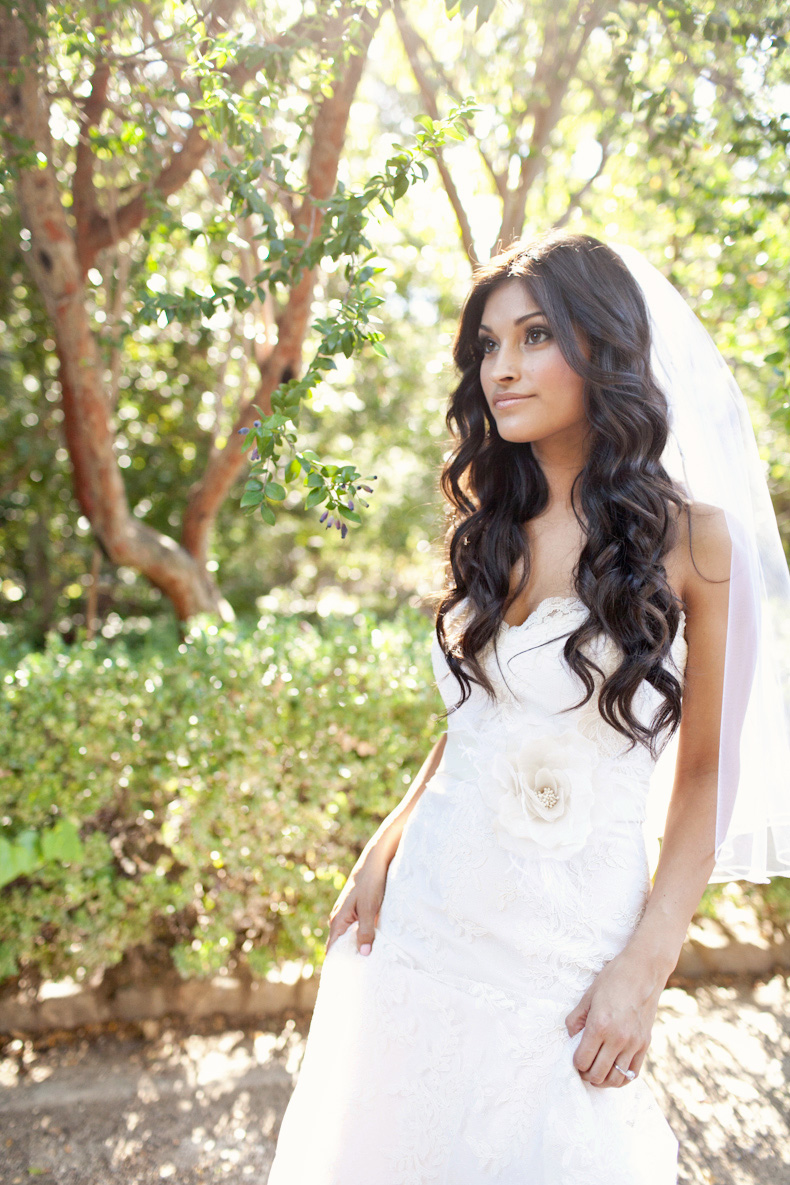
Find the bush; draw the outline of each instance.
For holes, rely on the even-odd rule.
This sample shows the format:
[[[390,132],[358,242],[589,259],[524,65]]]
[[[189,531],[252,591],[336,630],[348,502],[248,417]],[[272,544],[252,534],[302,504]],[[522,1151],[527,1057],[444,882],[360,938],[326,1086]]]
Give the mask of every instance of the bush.
[[[0,983],[21,975],[26,982],[72,975],[78,980],[115,965],[132,946],[166,948],[182,977],[206,975],[222,969],[260,974],[288,957],[322,962],[330,910],[365,842],[406,791],[429,748],[445,727],[430,665],[431,621],[406,608],[392,622],[377,621],[371,614],[314,623],[300,617],[268,616],[254,626],[197,623],[182,644],[170,628],[67,646],[54,634],[46,652],[23,655],[16,643],[6,648],[0,707]],[[790,881],[777,879],[769,886],[746,886],[741,893],[765,929],[786,933],[790,911]],[[717,918],[736,886],[709,887],[698,912]]]
[[[181,645],[160,638],[85,642],[67,647],[54,635],[46,651],[17,657],[3,680],[0,719],[0,786],[4,789],[0,836],[0,979],[83,977],[118,962],[132,944],[165,943],[183,977],[245,967],[257,975],[286,957],[322,961],[330,910],[359,852],[378,825],[402,797],[431,745],[444,729],[430,665],[431,621],[408,607],[390,622],[378,622],[369,614],[315,623],[292,616],[263,618],[256,628],[198,623]]]

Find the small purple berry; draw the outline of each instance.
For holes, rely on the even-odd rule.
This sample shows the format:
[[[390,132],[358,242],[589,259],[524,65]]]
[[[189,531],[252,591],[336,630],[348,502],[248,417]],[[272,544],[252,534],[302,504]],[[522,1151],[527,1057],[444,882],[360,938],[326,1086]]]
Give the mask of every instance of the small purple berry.
[[[259,420],[255,420],[253,425],[255,429],[259,429],[261,426],[261,421]]]
[[[334,525],[334,518],[330,517],[326,525],[328,529]]]
[[[325,511],[321,516],[319,520],[320,524],[324,522],[328,515],[328,511]]]
[[[366,491],[366,492],[371,493],[373,492],[373,489],[367,485],[361,485],[359,488]]]
[[[361,505],[365,507],[369,507],[369,503],[361,499],[360,500]]]
[[[347,503],[348,508],[352,510],[354,509],[354,503],[352,499],[349,499]]]
[[[260,460],[260,455],[259,451],[257,447],[254,447],[250,455],[251,461],[256,461]]]
[[[241,428],[237,431],[239,435],[245,436],[248,434],[250,429],[246,427]]]
[[[343,522],[341,529],[341,538],[345,539],[348,530],[347,525]]]

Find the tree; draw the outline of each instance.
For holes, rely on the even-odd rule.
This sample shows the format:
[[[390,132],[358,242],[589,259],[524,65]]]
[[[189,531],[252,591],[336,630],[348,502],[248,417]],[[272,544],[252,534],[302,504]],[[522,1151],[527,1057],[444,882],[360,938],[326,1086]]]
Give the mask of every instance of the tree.
[[[301,188],[286,176],[281,150],[268,151],[275,170],[269,181],[293,221],[293,238],[306,249],[321,227],[324,200],[333,193],[350,107],[377,18],[372,8],[335,4],[324,7],[324,16],[303,17],[280,34],[258,27],[252,47],[232,21],[238,10],[237,0],[217,0],[204,20],[196,16],[180,25],[175,7],[89,6],[73,14],[47,12],[48,28],[32,0],[0,9],[0,39],[8,50],[0,98],[22,220],[31,233],[27,260],[51,321],[58,359],[65,432],[79,503],[103,552],[115,563],[136,568],[168,596],[182,619],[200,610],[231,612],[205,566],[207,537],[218,508],[242,464],[241,447],[235,435],[212,451],[206,470],[191,494],[179,543],[132,516],[118,460],[107,375],[108,343],[99,339],[90,286],[107,282],[116,304],[123,304],[124,269],[118,267],[119,248],[130,235],[167,210],[166,200],[184,186],[224,133],[237,143],[252,110],[274,109],[288,87],[290,68],[306,56],[312,75],[300,118],[306,181]],[[287,298],[278,313],[276,338],[261,358],[257,392],[240,403],[236,427],[250,426],[257,402],[271,413],[270,396],[286,375],[296,372],[308,323],[315,267],[293,269]],[[51,122],[56,108],[78,128],[74,146],[53,140]],[[253,203],[255,190],[248,173],[243,182]]]
[[[220,603],[207,561],[208,539],[229,491],[238,492],[248,512],[278,525],[262,538],[251,587],[292,580],[312,528],[300,515],[303,502],[346,523],[359,516],[356,444],[365,440],[366,468],[379,469],[393,421],[377,391],[400,384],[396,402],[412,407],[423,345],[411,304],[436,307],[435,339],[449,334],[464,280],[435,278],[409,260],[440,241],[445,258],[454,250],[435,193],[443,188],[458,229],[459,260],[473,263],[521,230],[566,223],[643,246],[686,291],[736,359],[767,363],[740,379],[775,425],[771,459],[777,482],[790,464],[786,381],[787,123],[776,111],[776,89],[788,75],[781,49],[789,20],[780,5],[637,2],[460,6],[460,20],[407,0],[382,5],[320,5],[320,16],[268,4],[265,19],[238,4],[212,8],[204,22],[180,5],[83,9],[68,18],[48,11],[47,50],[35,37],[34,6],[2,10],[19,35],[20,75],[48,113],[50,142],[40,160],[19,142],[19,112],[5,105],[17,205],[3,222],[11,284],[2,309],[21,301],[27,320],[14,324],[14,340],[30,376],[53,365],[46,300],[22,291],[17,260],[36,261],[29,229],[21,192],[60,194],[61,255],[77,259],[84,322],[95,346],[94,387],[104,398],[103,485],[78,480],[97,450],[63,388],[63,408],[77,434],[72,450],[80,500],[91,507],[93,531],[120,571],[144,571],[148,547],[180,580],[168,580],[167,594],[190,590],[180,614]],[[38,517],[23,523],[12,485],[47,471],[42,431],[62,409],[16,384],[9,434],[39,420],[20,441],[19,465],[2,475],[18,550],[47,605],[58,592],[46,583],[45,482],[36,482]],[[357,410],[319,425],[309,392],[356,386]],[[377,202],[395,213],[372,237],[379,258],[370,258],[365,224]],[[57,583],[73,591],[90,578],[65,556]],[[401,452],[409,452],[406,427],[424,435],[424,421],[410,412],[397,427]],[[460,97],[473,95],[479,110],[465,109],[466,143],[455,142]],[[364,347],[381,347],[376,310],[396,346],[389,360]],[[220,559],[230,565],[230,539],[250,541],[223,522]],[[427,512],[401,482],[402,505],[427,522]],[[91,235],[115,226],[115,238],[91,257]],[[101,499],[110,485],[128,504],[112,514]],[[351,571],[372,562],[369,548],[355,542]],[[341,182],[316,189],[315,180],[332,162]],[[393,284],[404,314],[377,303]],[[421,440],[426,465],[440,455],[440,443]],[[199,166],[168,191],[202,144]],[[375,291],[375,267],[387,261],[390,278]],[[376,118],[356,130],[353,105]],[[55,281],[38,269],[42,298]],[[426,182],[422,158],[433,158],[437,170]],[[412,538],[402,514],[394,538]],[[428,472],[411,484],[428,496]],[[262,454],[248,468],[243,445]],[[39,56],[24,59],[25,36]],[[326,559],[313,579],[330,578]],[[363,72],[368,45],[377,52]],[[401,148],[411,128],[414,148]]]
[[[486,244],[494,251],[522,235],[526,221],[560,225],[595,206],[597,184],[609,167],[637,154],[644,173],[642,199],[651,202],[650,174],[655,161],[666,180],[685,179],[707,161],[712,141],[729,156],[729,186],[737,188],[737,161],[788,144],[787,118],[770,112],[772,87],[785,81],[790,17],[785,6],[748,0],[724,10],[711,0],[635,3],[625,0],[545,0],[541,3],[497,9],[496,18],[481,30],[458,24],[438,41],[427,14],[400,0],[393,0],[394,18],[416,89],[415,101],[434,118],[460,94],[474,94],[480,111],[469,123],[470,143],[449,158],[439,153],[437,169],[456,219],[463,248],[473,262],[476,250],[468,204],[487,188],[498,197],[501,217],[496,235]],[[676,195],[706,210],[709,228],[716,211],[708,193],[695,195],[690,185]],[[471,144],[477,148],[482,184],[471,189],[460,181],[469,173]],[[763,199],[776,205],[779,194],[774,187]],[[587,172],[580,185],[573,185],[572,175]]]

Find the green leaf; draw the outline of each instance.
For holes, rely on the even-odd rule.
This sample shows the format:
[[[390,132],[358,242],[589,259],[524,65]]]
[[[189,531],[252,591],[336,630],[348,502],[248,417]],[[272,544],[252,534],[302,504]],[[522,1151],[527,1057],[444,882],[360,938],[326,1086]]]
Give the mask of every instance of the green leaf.
[[[248,507],[260,505],[263,497],[263,489],[259,486],[254,490],[246,490],[243,495],[240,504],[241,509]]]
[[[264,502],[260,507],[260,512],[262,519],[270,525],[275,525],[276,517],[273,509]]]
[[[307,485],[310,487],[324,487],[324,480],[320,473],[312,470],[307,479]]]
[[[284,479],[287,483],[298,477],[301,471],[301,464],[297,458],[293,458],[286,467],[284,473]]]
[[[14,879],[18,874],[16,870],[17,866],[13,846],[4,838],[0,836],[0,887],[4,886]]]
[[[305,509],[310,509],[324,501],[328,495],[328,491],[324,486],[320,489],[314,489],[309,492],[305,501]]]
[[[342,516],[354,522],[359,523],[362,521],[360,515],[356,512],[346,507],[341,504],[336,508]]]
[[[38,833],[29,829],[22,832],[11,841],[0,837],[0,885],[4,885],[22,875],[26,875],[33,871],[40,863],[40,851]]]
[[[400,199],[407,192],[409,184],[408,177],[404,174],[399,174],[396,178],[392,188],[392,195],[395,200]]]
[[[496,4],[496,0],[479,0],[476,24],[476,30],[479,30],[482,26],[492,15]]]
[[[77,827],[69,820],[64,818],[59,820],[53,827],[43,832],[41,838],[42,857],[45,861],[60,862],[69,862],[82,860],[84,853]]]
[[[286,496],[286,490],[278,483],[270,480],[266,485],[264,491],[266,497],[271,500],[278,501],[284,500]]]

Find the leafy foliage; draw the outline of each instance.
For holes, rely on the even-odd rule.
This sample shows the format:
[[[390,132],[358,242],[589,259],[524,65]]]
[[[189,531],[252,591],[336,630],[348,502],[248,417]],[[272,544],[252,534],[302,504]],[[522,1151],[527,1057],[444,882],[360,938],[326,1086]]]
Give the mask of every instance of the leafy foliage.
[[[164,944],[184,977],[242,965],[259,973],[271,964],[296,955],[321,962],[329,911],[355,859],[376,827],[401,798],[439,730],[428,653],[429,621],[412,609],[379,624],[369,615],[312,623],[300,617],[266,617],[256,629],[219,628],[199,619],[184,642],[153,632],[141,644],[98,641],[68,648],[53,638],[47,651],[20,658],[3,681],[0,717],[3,799],[0,839],[0,977],[82,976],[117,962],[131,944]]]

